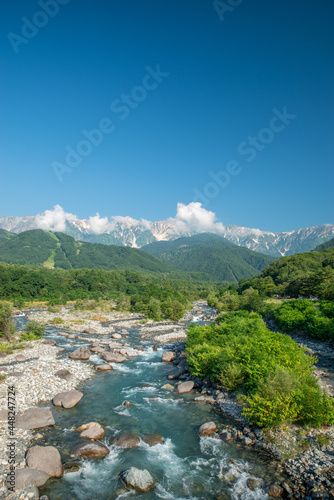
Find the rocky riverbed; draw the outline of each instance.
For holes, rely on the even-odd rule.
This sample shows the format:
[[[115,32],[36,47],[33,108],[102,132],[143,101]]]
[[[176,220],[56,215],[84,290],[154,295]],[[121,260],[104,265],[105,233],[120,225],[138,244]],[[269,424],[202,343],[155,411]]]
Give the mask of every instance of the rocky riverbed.
[[[231,484],[230,495],[213,498],[259,499],[266,498],[334,498],[334,486],[333,477],[334,463],[333,428],[320,431],[298,429],[293,426],[270,433],[251,427],[241,414],[242,410],[233,395],[221,390],[208,379],[200,380],[189,373],[184,350],[185,327],[183,323],[166,322],[159,324],[152,322],[145,322],[137,315],[114,313],[99,315],[92,313],[63,310],[57,313],[37,312],[29,314],[29,318],[48,325],[48,339],[29,343],[26,348],[0,360],[0,373],[7,375],[6,381],[0,385],[0,448],[5,450],[8,443],[8,433],[6,404],[7,398],[7,387],[16,387],[17,426],[15,430],[16,444],[16,468],[26,470],[26,450],[39,442],[45,446],[44,429],[52,429],[52,415],[54,406],[46,405],[43,416],[46,427],[30,424],[42,416],[29,414],[30,409],[40,408],[40,403],[51,401],[63,408],[70,408],[78,403],[83,396],[76,388],[94,374],[112,371],[125,375],[131,371],[126,364],[145,353],[144,359],[136,367],[166,365],[166,383],[158,390],[167,393],[171,391],[187,403],[202,408],[202,404],[211,407],[218,419],[210,435],[210,447],[225,443],[247,454],[261,456],[270,461],[275,472],[272,482],[244,473],[242,462],[224,462],[220,474],[224,484]],[[40,494],[36,486],[28,486],[14,493],[8,493],[3,479],[0,485],[0,498],[15,499],[38,499]],[[146,399],[147,404],[173,402],[167,397],[154,392]],[[208,311],[203,312],[203,303],[197,303],[192,313],[187,313],[188,320],[195,316],[212,317]],[[160,359],[159,363],[144,360],[153,347]],[[1,478],[8,469],[8,459],[2,456],[0,464]],[[119,415],[130,415],[132,410],[120,405]],[[95,431],[113,435],[114,431],[101,427]],[[144,384],[141,390],[150,392],[156,385]],[[113,453],[114,449],[107,446],[105,453]],[[56,325],[58,330],[55,338],[52,332]],[[144,438],[139,437],[137,442],[142,443]],[[160,351],[163,344],[164,352]]]

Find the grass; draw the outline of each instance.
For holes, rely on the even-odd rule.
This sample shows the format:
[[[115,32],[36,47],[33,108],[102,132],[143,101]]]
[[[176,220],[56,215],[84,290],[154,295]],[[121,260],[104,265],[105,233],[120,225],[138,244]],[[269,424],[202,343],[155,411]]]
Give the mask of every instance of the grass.
[[[109,320],[109,318],[105,316],[101,315],[95,315],[91,317],[91,320],[101,322],[105,322]]]
[[[6,381],[7,375],[7,374],[0,374],[0,383],[2,383],[5,379]]]
[[[332,439],[329,435],[323,433],[319,433],[316,437],[317,438],[317,442],[320,447],[329,445],[331,443]]]
[[[54,268],[54,264],[55,254],[56,250],[52,248],[51,253],[47,260],[43,263],[43,267],[49,268],[50,269]]]

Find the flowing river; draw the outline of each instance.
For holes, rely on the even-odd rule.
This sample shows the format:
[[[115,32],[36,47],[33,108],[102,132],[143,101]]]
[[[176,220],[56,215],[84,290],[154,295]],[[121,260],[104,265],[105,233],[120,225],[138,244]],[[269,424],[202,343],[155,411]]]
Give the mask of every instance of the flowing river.
[[[171,363],[161,363],[162,347],[158,345],[158,351],[152,351],[153,341],[140,339],[140,329],[129,329],[128,343],[133,347],[139,346],[145,350],[138,352],[139,356],[121,364],[115,364],[112,371],[96,373],[91,380],[85,382],[79,388],[85,395],[73,409],[63,409],[46,402],[43,406],[51,405],[57,426],[42,430],[43,438],[36,440],[35,444],[58,446],[65,468],[65,475],[60,479],[50,479],[39,492],[48,496],[50,500],[109,500],[126,498],[145,499],[185,499],[204,500],[243,499],[247,500],[267,498],[266,487],[252,490],[247,487],[247,478],[261,478],[266,486],[273,481],[275,473],[268,463],[259,459],[255,453],[223,441],[216,437],[199,437],[197,432],[200,425],[213,420],[216,424],[231,423],[220,416],[210,404],[194,401],[195,391],[184,395],[178,395],[161,387],[168,382],[166,377],[171,368]],[[106,433],[101,442],[109,447],[111,453],[103,459],[81,459],[71,456],[71,450],[78,444],[83,442],[75,428],[92,421],[100,423],[106,428]],[[146,493],[125,490],[118,477],[119,473],[131,466],[148,470],[156,480],[156,488]],[[137,448],[123,449],[110,444],[119,432],[141,435],[159,433],[166,441],[151,447],[142,441]],[[46,337],[57,341],[58,345],[66,350],[61,354],[66,356],[79,346],[90,345],[81,340],[71,341],[58,334],[63,331],[49,326],[46,330]],[[88,363],[100,364],[104,362],[98,355],[92,355]],[[94,335],[94,340],[111,340],[107,335]],[[25,320],[19,317],[18,325],[21,329]],[[132,406],[123,406],[124,400],[130,401]]]

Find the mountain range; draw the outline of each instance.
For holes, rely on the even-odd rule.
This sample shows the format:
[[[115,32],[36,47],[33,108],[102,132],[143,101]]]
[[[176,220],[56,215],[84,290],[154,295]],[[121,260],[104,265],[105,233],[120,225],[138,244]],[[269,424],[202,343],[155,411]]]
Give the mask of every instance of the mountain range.
[[[249,278],[261,272],[275,258],[257,253],[229,242],[220,236],[209,234],[204,234],[181,238],[170,242],[157,242],[146,246],[141,249],[77,241],[70,236],[59,232],[49,232],[38,229],[15,234],[0,229],[0,261],[11,264],[42,266],[50,268],[77,269],[82,268],[112,270],[119,269],[163,274],[170,277],[192,280],[236,282],[244,278]]]
[[[141,248],[146,245],[159,241],[172,241],[180,238],[208,232],[221,236],[238,246],[242,246],[254,251],[277,257],[310,251],[316,247],[334,237],[334,224],[327,224],[285,232],[272,232],[232,225],[225,226],[220,223],[213,223],[209,226],[190,224],[176,218],[153,222],[142,220],[137,220],[130,217],[115,217],[109,222],[107,218],[93,217],[86,219],[78,219],[74,215],[56,211],[62,208],[57,205],[53,211],[47,211],[42,214],[20,217],[8,216],[0,217],[0,228],[15,233],[19,233],[32,229],[42,229],[55,232],[59,231],[71,236],[77,240],[110,245],[127,246],[134,248]],[[202,209],[205,213],[212,214]]]

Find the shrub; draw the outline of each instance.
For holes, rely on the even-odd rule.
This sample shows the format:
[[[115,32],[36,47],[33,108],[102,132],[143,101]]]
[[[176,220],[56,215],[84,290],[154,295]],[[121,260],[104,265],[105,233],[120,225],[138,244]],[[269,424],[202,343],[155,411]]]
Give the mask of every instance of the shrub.
[[[234,391],[238,388],[244,383],[245,377],[244,371],[241,366],[235,363],[231,363],[230,365],[224,367],[218,378],[219,382],[221,383],[222,387],[230,391]]]
[[[49,305],[47,309],[48,312],[53,313],[57,313],[61,311],[61,307],[57,306],[53,306]]]
[[[15,329],[15,326],[13,322],[13,315],[11,307],[6,303],[1,301],[0,304],[0,337],[5,336],[9,341],[11,338],[11,336]]]
[[[56,317],[52,320],[52,324],[64,324],[65,322],[62,318],[58,317]]]
[[[43,336],[45,332],[45,327],[44,325],[40,325],[36,322],[35,321],[31,321],[27,323],[27,324],[24,331],[21,336],[21,340],[29,341],[32,340],[37,340],[43,337]]]
[[[204,327],[192,326],[188,329],[188,338],[186,344],[187,359],[191,372],[200,377],[210,376],[213,381],[220,383],[228,390],[234,390],[242,386],[245,404],[244,415],[256,425],[264,427],[274,427],[293,420],[302,424],[315,426],[330,425],[334,420],[334,410],[333,401],[322,392],[313,374],[312,365],[316,359],[306,355],[303,349],[287,335],[269,331],[259,314],[240,311],[219,316],[215,323]],[[302,303],[301,308],[306,306]]]
[[[295,419],[297,415],[297,406],[293,399],[293,395],[277,395],[272,399],[267,399],[257,394],[253,396],[244,398],[248,406],[243,411],[243,415],[247,418],[254,424],[260,427],[268,428],[273,427],[277,427],[284,422],[287,422]]]

